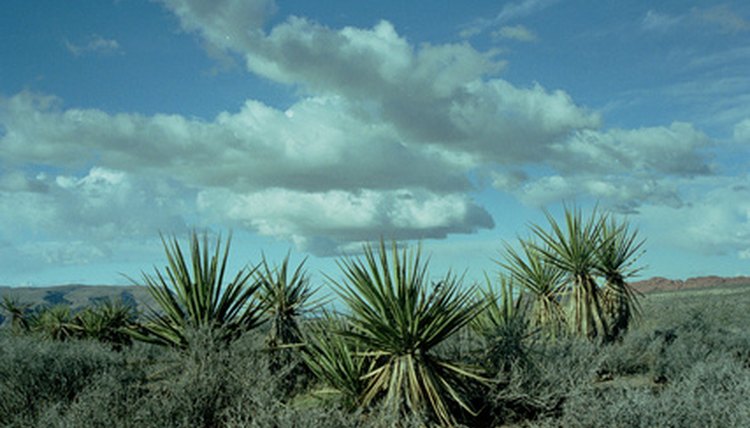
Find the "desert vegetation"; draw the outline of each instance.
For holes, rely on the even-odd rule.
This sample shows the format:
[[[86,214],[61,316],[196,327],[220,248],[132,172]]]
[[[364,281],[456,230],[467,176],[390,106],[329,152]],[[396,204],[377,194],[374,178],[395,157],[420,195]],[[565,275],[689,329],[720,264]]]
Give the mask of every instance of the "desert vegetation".
[[[597,209],[587,215],[575,208],[567,208],[561,223],[548,213],[548,225],[531,225],[529,237],[499,245],[498,272],[488,273],[484,284],[471,284],[452,272],[434,280],[420,247],[404,248],[383,241],[363,247],[361,255],[340,258],[338,272],[326,272],[326,285],[336,293],[337,306],[321,301],[301,262],[293,267],[289,255],[276,265],[264,260],[232,274],[226,271],[231,241],[193,233],[184,247],[176,238],[162,238],[168,266],[134,280],[146,286],[157,304],[147,313],[138,313],[122,302],[105,302],[77,312],[62,305],[36,309],[8,297],[0,305],[10,324],[0,332],[0,426],[214,427],[494,426],[642,426],[748,426],[750,422],[750,338],[745,329],[750,288],[733,288],[724,293],[706,293],[702,290],[641,295],[627,281],[638,272],[644,242],[626,222]]]

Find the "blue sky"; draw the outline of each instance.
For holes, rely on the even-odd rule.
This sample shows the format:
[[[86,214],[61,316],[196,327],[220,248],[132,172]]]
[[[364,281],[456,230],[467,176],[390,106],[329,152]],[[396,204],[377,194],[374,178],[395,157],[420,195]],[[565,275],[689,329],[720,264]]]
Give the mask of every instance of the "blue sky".
[[[742,1],[584,1],[544,0],[437,2],[418,1],[124,0],[81,0],[77,2],[6,0],[0,22],[0,284],[20,285],[128,283],[125,277],[164,263],[158,233],[183,234],[193,227],[234,234],[232,258],[237,266],[258,261],[262,252],[278,261],[290,248],[297,259],[308,256],[310,270],[335,273],[335,255],[357,250],[363,242],[381,237],[423,243],[437,273],[452,267],[474,279],[493,271],[503,243],[527,235],[530,222],[544,223],[543,208],[559,214],[563,201],[589,209],[596,204],[628,219],[647,241],[643,276],[750,275],[750,178],[750,4]]]

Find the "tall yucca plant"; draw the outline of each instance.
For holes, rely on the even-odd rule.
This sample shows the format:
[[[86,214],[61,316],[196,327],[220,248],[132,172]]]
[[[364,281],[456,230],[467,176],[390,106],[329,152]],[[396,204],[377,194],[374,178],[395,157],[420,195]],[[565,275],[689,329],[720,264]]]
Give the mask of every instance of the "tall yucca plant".
[[[613,217],[607,221],[603,221],[600,233],[600,243],[597,260],[597,272],[605,280],[603,296],[604,307],[610,319],[611,328],[610,339],[617,339],[629,328],[631,321],[641,312],[638,300],[640,294],[628,284],[627,280],[637,274],[642,269],[634,265],[644,253],[643,246],[645,240],[638,240],[637,231],[630,229],[627,222],[617,222]]]
[[[363,378],[367,382],[360,401],[365,406],[382,397],[386,409],[400,414],[413,413],[430,413],[440,424],[451,425],[455,422],[452,404],[471,412],[464,388],[468,380],[482,380],[473,371],[435,355],[434,348],[470,322],[482,310],[482,304],[473,298],[474,287],[462,288],[461,282],[450,273],[433,287],[429,284],[427,265],[420,257],[420,249],[409,251],[405,248],[400,254],[394,241],[391,251],[387,249],[382,239],[377,250],[366,244],[362,259],[342,259],[339,263],[346,279],[332,282],[349,309],[348,320],[351,330],[344,333],[359,344],[371,361]]]
[[[603,306],[601,290],[596,281],[596,277],[600,247],[605,244],[600,238],[602,228],[606,216],[600,215],[596,210],[585,220],[580,209],[565,207],[565,221],[563,225],[559,224],[550,212],[545,212],[551,230],[546,230],[537,225],[532,225],[532,230],[542,244],[536,246],[537,251],[551,264],[565,272],[566,278],[566,290],[572,309],[571,325],[574,332],[592,339],[606,339],[609,334],[608,320]]]
[[[253,297],[261,284],[252,281],[256,268],[239,270],[231,281],[225,283],[225,274],[231,239],[230,235],[222,251],[221,236],[216,239],[213,254],[209,252],[209,240],[206,232],[201,239],[194,230],[190,235],[189,260],[185,255],[177,239],[162,239],[168,263],[163,272],[155,268],[153,276],[143,272],[143,280],[149,292],[157,304],[159,310],[152,309],[146,323],[133,333],[136,338],[153,343],[183,348],[189,347],[186,330],[205,328],[214,330],[219,340],[226,343],[236,338],[245,331],[255,328],[263,322],[263,306]]]
[[[485,341],[485,351],[484,356],[485,364],[490,366],[494,369],[507,371],[515,363],[524,363],[527,356],[527,350],[526,343],[536,332],[532,326],[529,317],[529,301],[524,294],[519,293],[510,277],[501,274],[499,283],[500,294],[498,295],[490,279],[486,277],[486,287],[480,291],[479,297],[486,305],[485,309],[472,321],[471,328]]]
[[[258,292],[258,299],[263,303],[271,323],[270,329],[267,339],[268,345],[272,348],[283,347],[302,343],[300,327],[301,318],[308,312],[314,310],[319,303],[312,300],[316,290],[310,286],[309,278],[304,269],[305,259],[292,272],[289,267],[290,262],[288,253],[279,266],[270,267],[265,257],[255,275],[255,279],[260,285]]]
[[[507,270],[511,281],[526,291],[532,300],[531,321],[533,326],[543,329],[545,333],[553,337],[558,336],[563,330],[566,324],[565,312],[560,300],[565,282],[565,272],[561,268],[547,260],[537,246],[526,240],[520,240],[520,252],[508,244],[505,245],[504,260],[497,262]]]

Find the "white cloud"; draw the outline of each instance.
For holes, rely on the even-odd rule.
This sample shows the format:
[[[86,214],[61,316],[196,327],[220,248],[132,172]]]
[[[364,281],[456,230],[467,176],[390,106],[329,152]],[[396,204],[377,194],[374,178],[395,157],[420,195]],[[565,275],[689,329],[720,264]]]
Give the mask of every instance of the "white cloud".
[[[96,54],[111,54],[120,51],[121,47],[117,41],[113,39],[107,39],[97,35],[91,35],[86,41],[77,44],[69,41],[68,39],[64,40],[64,44],[67,50],[76,56],[95,53]]]
[[[553,146],[547,159],[538,164],[546,168],[532,167],[527,173],[515,171],[511,173],[502,173],[494,175],[493,186],[498,189],[514,193],[524,203],[531,206],[542,206],[563,200],[590,199],[597,200],[606,206],[621,212],[637,213],[644,204],[674,207],[684,206],[679,183],[685,183],[695,177],[710,176],[714,173],[712,165],[707,162],[708,155],[704,151],[712,147],[713,143],[706,135],[685,123],[675,123],[667,127],[656,127],[627,130],[619,129],[601,130],[586,130],[576,133],[563,142]]]
[[[246,48],[250,33],[260,31],[266,20],[276,12],[277,8],[273,0],[160,0],[165,6],[178,16],[185,30],[198,32],[210,43],[219,48],[241,49]]]
[[[395,126],[400,135],[414,143],[442,145],[446,149],[467,150],[493,154],[519,145],[519,140],[530,134],[533,144],[546,145],[573,130],[598,125],[598,117],[575,105],[567,94],[560,91],[548,92],[538,85],[528,89],[517,88],[505,81],[491,78],[503,65],[489,54],[478,51],[466,43],[414,47],[398,34],[392,24],[382,21],[370,29],[346,28],[335,30],[302,18],[292,17],[266,32],[260,31],[245,32],[248,43],[225,45],[246,57],[248,70],[281,83],[299,85],[314,94],[335,94],[370,114],[373,121],[384,121]],[[206,13],[190,12],[192,2],[185,0],[180,15],[184,28],[204,34],[219,34],[232,31],[238,24],[234,22],[198,20]],[[226,15],[218,9],[233,7],[232,1],[215,4],[216,14]],[[192,23],[202,22],[199,30]]]
[[[675,28],[680,27],[692,30],[698,29],[705,32],[705,27],[716,30],[721,33],[731,34],[750,30],[750,23],[726,4],[704,8],[695,7],[684,13],[673,15],[657,12],[653,10],[649,10],[641,21],[641,28],[648,31],[666,32]]]
[[[518,41],[523,42],[534,42],[538,40],[538,38],[536,34],[524,26],[520,25],[514,26],[504,26],[499,29],[492,34],[494,38],[506,39]]]
[[[606,131],[586,130],[577,133],[567,141],[555,147],[559,161],[556,166],[564,171],[593,172],[615,174],[631,174],[676,175],[691,176],[711,173],[711,166],[707,163],[706,154],[701,151],[712,146],[712,141],[703,133],[688,123],[676,122],[667,127],[651,127],[635,129],[611,129]]]
[[[495,19],[496,21],[501,23],[510,21],[518,18],[525,17],[538,12],[558,2],[558,0],[521,0],[523,1],[506,3]]]
[[[249,71],[278,82],[298,86],[304,95],[284,112],[250,99],[237,111],[221,113],[209,121],[175,115],[110,114],[94,109],[64,108],[57,98],[24,93],[0,100],[0,149],[7,169],[0,178],[0,197],[6,209],[0,209],[0,221],[22,216],[21,229],[50,231],[48,260],[88,260],[108,254],[106,248],[67,254],[53,244],[75,235],[78,242],[105,242],[123,237],[152,236],[156,230],[184,227],[184,223],[231,223],[264,235],[290,240],[317,254],[334,254],[360,242],[384,236],[397,239],[443,238],[448,234],[469,233],[494,226],[491,216],[468,195],[474,190],[468,176],[481,170],[497,188],[514,193],[531,206],[578,196],[600,199],[622,211],[635,212],[643,205],[682,207],[681,180],[712,173],[705,154],[712,141],[686,122],[653,128],[602,130],[600,115],[579,106],[563,91],[548,90],[537,84],[522,88],[495,76],[503,62],[465,43],[413,46],[385,20],[370,28],[331,28],[294,16],[266,30],[266,21],[276,7],[272,1],[222,1],[167,0],[163,3],[177,14],[184,30],[198,33],[216,49],[243,56]],[[503,21],[539,10],[554,2],[526,1],[505,7]],[[33,178],[22,172],[27,165],[49,169],[48,175]],[[518,27],[507,27],[507,36],[522,37]]]
[[[0,102],[0,123],[4,124],[7,133],[0,140],[6,161],[21,163],[31,162],[70,168],[84,168],[94,163],[110,168],[136,173],[170,177],[192,187],[218,186],[239,189],[253,189],[276,186],[305,190],[371,188],[376,189],[408,186],[425,187],[441,191],[469,190],[469,183],[463,174],[465,167],[452,161],[429,147],[410,145],[390,126],[371,122],[336,97],[303,99],[284,112],[251,100],[237,113],[222,112],[211,122],[171,115],[144,116],[127,114],[109,115],[98,110],[60,109],[59,100],[23,93]]]
[[[137,239],[154,237],[160,231],[180,231],[186,228],[182,214],[188,211],[190,194],[178,194],[178,189],[162,180],[137,178],[126,173],[95,166],[85,174],[45,176],[36,179],[42,183],[33,192],[23,188],[9,189],[0,189],[0,221],[4,224],[14,224],[12,229],[3,231],[3,236],[32,237],[42,238],[41,241],[58,242],[73,240],[98,247],[97,254],[105,254],[103,249],[121,239]],[[51,252],[59,253],[58,249]]]
[[[733,137],[735,142],[741,143],[745,144],[750,143],[750,118],[743,120],[735,125],[733,131]]]
[[[215,220],[240,223],[262,234],[290,239],[315,251],[330,252],[348,244],[387,234],[399,239],[445,237],[447,233],[466,233],[493,226],[490,216],[462,194],[470,189],[465,157],[424,145],[404,143],[393,127],[367,122],[337,97],[304,99],[284,112],[250,101],[237,113],[223,113],[210,122],[175,116],[110,115],[94,110],[60,109],[59,100],[24,93],[0,103],[0,121],[7,131],[0,141],[6,161],[17,165],[32,163],[56,168],[79,169],[94,161],[98,165],[85,175],[58,174],[42,178],[37,187],[48,190],[36,196],[19,195],[19,190],[30,190],[32,180],[14,173],[0,181],[16,192],[4,194],[9,208],[22,198],[27,207],[0,213],[0,219],[30,212],[24,221],[26,229],[74,232],[105,240],[124,234],[131,237],[156,234],[157,230],[183,227],[187,221],[198,222],[213,217],[217,209],[227,214],[215,216]],[[198,208],[190,200],[199,191]],[[156,207],[162,215],[149,217]],[[160,204],[174,204],[163,211]],[[258,204],[255,211],[246,208]]]
[[[425,191],[399,190],[380,192],[365,190],[357,192],[332,191],[322,192],[299,192],[275,188],[252,193],[238,194],[222,190],[207,190],[198,194],[198,207],[207,215],[241,224],[261,234],[289,239],[302,248],[320,255],[329,255],[339,253],[350,243],[376,239],[380,236],[390,239],[414,239],[443,238],[449,233],[470,233],[482,228],[491,228],[495,225],[489,214],[462,195],[456,194],[440,195]]]
[[[478,19],[467,25],[461,30],[460,35],[463,38],[469,38],[482,33],[488,29],[502,25],[512,21],[538,13],[559,2],[559,0],[522,0],[518,2],[511,2],[505,3],[499,13],[492,19]]]
[[[660,239],[696,253],[708,255],[729,255],[741,258],[750,252],[750,180],[746,177],[708,177],[695,181],[685,196],[686,203],[678,209],[664,206],[647,206],[642,208],[642,224],[654,235],[653,239]]]

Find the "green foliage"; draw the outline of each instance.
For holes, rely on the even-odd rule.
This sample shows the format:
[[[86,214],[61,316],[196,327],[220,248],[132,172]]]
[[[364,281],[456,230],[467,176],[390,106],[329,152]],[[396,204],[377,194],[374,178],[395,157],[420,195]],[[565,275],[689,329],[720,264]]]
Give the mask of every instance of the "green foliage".
[[[65,305],[55,305],[57,306],[47,307],[41,309],[35,313],[30,323],[32,331],[37,333],[45,338],[59,341],[63,341],[78,336],[80,330],[80,326],[76,324],[73,313],[69,306]]]
[[[260,269],[256,270],[256,280],[260,285],[258,292],[258,297],[266,311],[271,324],[267,340],[269,347],[274,348],[300,344],[302,340],[300,326],[300,321],[305,314],[317,308],[319,303],[312,300],[316,290],[310,286],[309,279],[304,270],[304,261],[299,264],[294,271],[290,273],[289,264],[289,253],[278,267],[271,268],[264,256]]]
[[[494,372],[501,371],[508,371],[513,364],[523,364],[527,359],[528,343],[537,332],[531,325],[529,314],[529,299],[518,293],[514,287],[511,279],[501,275],[500,280],[500,293],[498,297],[488,277],[486,288],[480,291],[480,300],[487,306],[471,323],[472,330],[484,340],[482,364],[485,368]]]
[[[638,239],[636,231],[631,231],[627,222],[618,223],[614,218],[602,218],[599,240],[601,245],[597,254],[597,262],[596,271],[604,280],[604,288],[603,299],[605,310],[610,318],[610,339],[619,339],[628,329],[633,318],[639,315],[640,310],[638,302],[639,293],[627,284],[626,280],[639,272],[640,268],[634,267],[637,261],[643,253],[642,247],[645,241]]]
[[[10,316],[11,328],[15,334],[20,334],[29,331],[31,327],[29,322],[30,310],[31,309],[29,304],[21,303],[16,297],[12,297],[4,294],[2,302],[0,302],[0,308]]]
[[[399,252],[394,242],[389,252],[382,240],[377,250],[370,246],[365,246],[363,259],[344,259],[339,263],[346,280],[333,283],[349,310],[348,321],[352,329],[345,334],[360,345],[369,361],[364,379],[366,383],[361,399],[362,405],[368,406],[377,399],[383,398],[385,407],[395,414],[418,414],[429,411],[441,424],[455,424],[455,413],[450,406],[456,405],[468,412],[472,411],[465,397],[468,380],[481,380],[479,376],[459,363],[443,359],[434,353],[434,348],[469,323],[482,309],[481,303],[472,298],[475,292],[473,287],[463,288],[458,278],[449,274],[431,288],[428,282],[427,264],[422,261],[419,249]]]
[[[301,316],[311,295],[301,264],[292,271],[287,258],[274,269],[264,260],[259,271],[241,272],[237,297],[254,287],[242,308],[253,307],[253,326],[265,315],[292,313],[278,319],[295,327],[276,330],[276,350],[292,345],[307,369],[298,373],[299,382],[289,389],[289,379],[296,366],[279,362],[277,351],[269,352],[267,330],[248,328],[234,317],[235,331],[213,316],[221,312],[189,309],[218,302],[228,289],[220,287],[216,300],[197,298],[212,287],[194,284],[221,284],[228,246],[209,254],[206,238],[199,242],[194,233],[190,260],[194,266],[182,291],[170,287],[188,267],[176,242],[166,245],[171,266],[151,279],[161,290],[168,290],[184,316],[177,326],[179,341],[153,340],[165,347],[139,341],[118,351],[97,341],[119,344],[123,327],[133,323],[135,312],[122,302],[108,303],[77,311],[61,306],[43,308],[35,312],[9,297],[1,305],[17,326],[0,332],[0,426],[103,427],[370,427],[452,425],[464,423],[470,426],[670,427],[675,426],[750,427],[750,334],[747,330],[750,289],[743,287],[647,294],[626,310],[643,314],[638,325],[618,319],[607,294],[632,275],[642,244],[625,224],[597,214],[599,233],[580,233],[598,240],[592,277],[599,289],[610,336],[620,340],[604,342],[588,340],[590,335],[536,334],[544,326],[535,310],[539,297],[534,288],[551,290],[548,301],[572,304],[574,278],[552,261],[549,243],[522,242],[519,250],[508,249],[507,276],[481,290],[463,286],[451,273],[436,283],[428,283],[427,263],[420,258],[420,251],[367,246],[361,258],[340,260],[344,279],[333,283],[347,307],[343,314],[307,319]],[[484,382],[470,364],[497,375],[492,382]],[[294,307],[294,311],[270,310],[275,298],[279,308]],[[586,230],[589,221],[574,213],[581,225]],[[557,229],[568,238],[568,222]],[[481,412],[477,418],[470,417],[469,409]],[[192,321],[189,314],[205,314]]]
[[[323,317],[310,325],[302,355],[306,365],[317,379],[325,386],[314,391],[317,396],[324,397],[334,396],[339,399],[347,409],[354,409],[359,403],[359,399],[364,392],[366,384],[362,377],[366,374],[365,358],[363,354],[364,349],[360,343],[349,338],[351,331],[345,319],[332,314],[326,313]]]
[[[120,349],[124,346],[132,346],[132,339],[129,331],[136,325],[138,314],[134,307],[126,304],[120,300],[111,301],[107,299],[102,301],[95,306],[86,308],[75,316],[74,323],[78,337],[92,339],[112,345],[114,349]]]
[[[216,239],[214,254],[209,253],[209,241],[206,233],[201,240],[196,232],[190,234],[190,260],[186,257],[176,238],[169,240],[162,239],[168,263],[163,272],[156,269],[153,275],[143,273],[143,280],[160,311],[152,310],[145,324],[132,334],[138,339],[158,344],[187,349],[189,344],[185,335],[186,330],[206,327],[216,329],[223,343],[231,342],[243,333],[262,324],[264,308],[254,297],[261,284],[252,281],[256,268],[240,270],[230,282],[225,283],[225,274],[231,238],[227,239],[226,246],[221,250],[221,236]]]
[[[0,390],[2,394],[0,401],[0,426],[42,426],[35,422],[40,413],[55,405],[66,407],[76,399],[92,380],[107,372],[124,366],[124,361],[121,355],[110,352],[107,348],[92,342],[69,342],[43,341],[31,336],[11,336],[0,339]]]
[[[566,208],[563,226],[547,211],[546,215],[551,231],[546,230],[537,225],[532,225],[532,230],[542,244],[537,246],[537,250],[549,263],[566,273],[566,291],[572,307],[570,323],[574,333],[593,339],[609,337],[609,325],[602,301],[602,292],[595,279],[597,264],[597,257],[602,243],[599,238],[602,226],[602,218],[595,212],[585,220],[580,210]]]
[[[565,281],[565,271],[554,264],[544,257],[545,252],[540,251],[531,241],[520,240],[521,252],[516,250],[507,243],[505,247],[504,260],[498,263],[508,271],[511,280],[525,291],[531,299],[531,321],[534,327],[541,329],[545,334],[554,338],[559,336],[565,332],[566,322],[566,316],[561,301],[561,295],[564,291]]]
[[[537,225],[530,226],[536,240],[520,240],[520,252],[506,243],[505,250],[505,260],[500,262],[515,281],[534,297],[534,319],[536,324],[542,327],[553,336],[557,336],[566,324],[571,333],[589,338],[608,342],[621,338],[637,315],[639,295],[625,281],[640,270],[635,265],[642,253],[643,241],[638,239],[636,231],[631,231],[627,222],[619,222],[609,214],[601,213],[596,209],[586,218],[580,209],[565,207],[564,222],[559,223],[549,212],[545,212],[549,225],[549,230]],[[567,312],[563,308],[564,304],[568,306]]]

